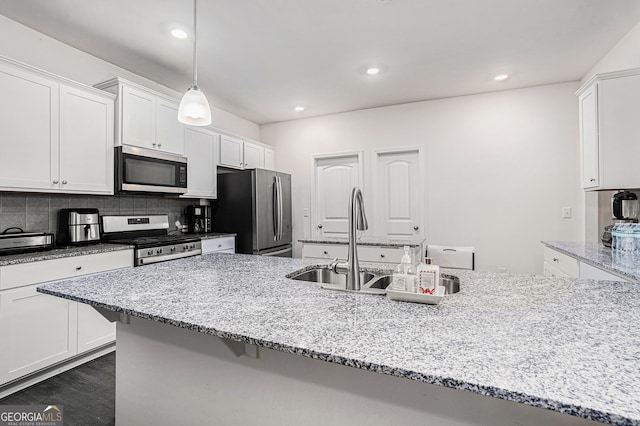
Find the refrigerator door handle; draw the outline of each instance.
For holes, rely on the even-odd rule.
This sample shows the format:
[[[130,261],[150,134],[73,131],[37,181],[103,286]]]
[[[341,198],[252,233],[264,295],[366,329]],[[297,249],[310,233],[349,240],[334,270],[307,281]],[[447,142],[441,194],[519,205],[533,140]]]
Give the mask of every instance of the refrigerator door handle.
[[[281,240],[283,235],[283,200],[282,185],[282,181],[280,176],[278,176],[278,180],[279,204],[279,224],[278,228],[279,230],[279,234],[278,239]]]
[[[272,215],[273,221],[273,225],[274,231],[273,229],[274,238],[273,236],[274,241],[277,241],[279,231],[278,227],[278,223],[279,213],[278,214],[279,197],[277,181],[277,177],[278,176],[274,177],[273,192]]]

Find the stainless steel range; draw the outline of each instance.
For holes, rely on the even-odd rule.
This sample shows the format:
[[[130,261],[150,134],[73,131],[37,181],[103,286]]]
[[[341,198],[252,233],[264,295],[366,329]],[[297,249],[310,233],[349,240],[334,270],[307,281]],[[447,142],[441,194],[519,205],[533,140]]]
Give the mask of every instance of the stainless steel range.
[[[110,216],[102,216],[103,242],[134,245],[134,265],[138,266],[202,254],[200,237],[189,236],[181,234],[169,234],[169,220],[167,215],[148,215]]]

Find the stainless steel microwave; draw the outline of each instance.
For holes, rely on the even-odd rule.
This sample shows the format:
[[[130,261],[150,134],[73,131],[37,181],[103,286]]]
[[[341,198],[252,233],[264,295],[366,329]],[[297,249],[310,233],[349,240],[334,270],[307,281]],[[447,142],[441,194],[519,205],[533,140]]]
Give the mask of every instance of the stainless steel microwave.
[[[171,194],[183,194],[187,192],[187,158],[176,154],[129,146],[120,146],[115,148],[115,164],[116,192],[147,192]]]

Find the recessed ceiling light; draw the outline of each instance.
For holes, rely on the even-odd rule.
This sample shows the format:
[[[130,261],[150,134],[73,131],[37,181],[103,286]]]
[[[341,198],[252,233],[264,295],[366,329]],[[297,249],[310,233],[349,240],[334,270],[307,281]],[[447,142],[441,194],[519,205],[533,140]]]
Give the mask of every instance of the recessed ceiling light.
[[[507,74],[499,74],[495,76],[494,75],[494,80],[497,81],[503,81],[509,78],[509,75]]]
[[[185,31],[181,29],[177,28],[171,30],[171,35],[176,38],[179,39],[185,39],[188,37],[188,33]]]
[[[381,70],[377,67],[370,67],[366,69],[366,73],[369,75],[375,75],[379,73],[380,71]]]
[[[301,112],[305,110],[306,109],[305,106],[299,105],[298,105],[294,107],[294,110],[298,112]]]

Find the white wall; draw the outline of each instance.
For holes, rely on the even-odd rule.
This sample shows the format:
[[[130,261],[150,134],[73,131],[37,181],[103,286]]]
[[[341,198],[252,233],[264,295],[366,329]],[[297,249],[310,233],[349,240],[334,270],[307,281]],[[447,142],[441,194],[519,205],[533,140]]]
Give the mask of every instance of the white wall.
[[[574,93],[578,86],[577,82],[393,106],[263,125],[260,139],[276,147],[278,169],[293,174],[293,221],[294,241],[309,233],[302,216],[303,208],[310,208],[311,158],[312,154],[360,150],[365,150],[365,169],[371,169],[371,152],[378,148],[424,145],[426,153],[427,198],[425,202],[427,243],[476,246],[478,270],[495,270],[505,266],[509,272],[542,273],[542,247],[539,240],[580,240],[584,228],[582,192],[579,179],[579,148],[578,107]],[[365,185],[365,206],[372,212],[370,189],[372,185],[368,181]],[[573,219],[561,219],[562,206],[573,207]],[[295,255],[300,256],[300,245],[296,242]]]
[[[93,85],[117,76],[125,78],[173,97],[180,99],[183,94],[157,84],[145,78],[58,41],[5,17],[0,14],[0,54],[10,58],[58,75],[89,85]],[[260,130],[257,124],[212,106],[212,126],[251,139],[259,140]]]

